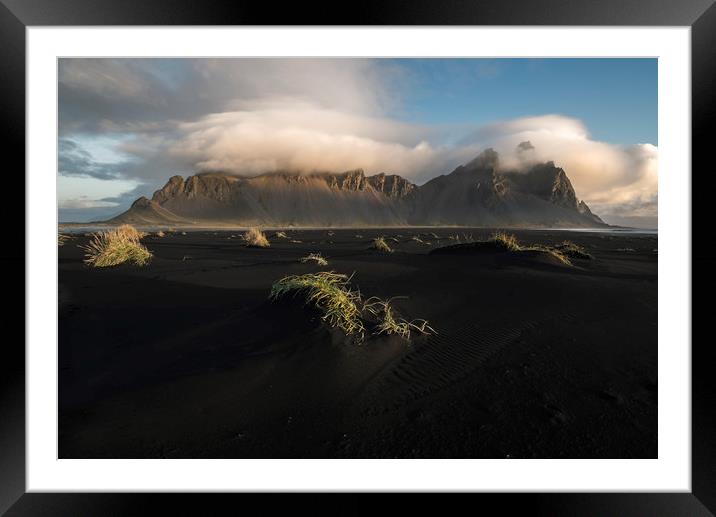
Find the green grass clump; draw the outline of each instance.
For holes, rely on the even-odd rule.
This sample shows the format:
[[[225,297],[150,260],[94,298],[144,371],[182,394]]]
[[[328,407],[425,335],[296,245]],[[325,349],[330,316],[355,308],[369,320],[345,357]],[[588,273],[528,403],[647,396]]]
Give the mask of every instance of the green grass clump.
[[[246,243],[246,247],[256,247],[265,248],[270,246],[269,242],[266,236],[260,229],[256,228],[251,228],[243,234],[243,238]]]
[[[153,254],[143,245],[139,241],[143,233],[137,231],[129,225],[121,225],[123,226],[104,232],[93,234],[89,243],[81,247],[85,252],[85,263],[93,267],[111,267],[126,262],[141,266],[148,264]]]
[[[312,253],[304,257],[303,256],[300,260],[301,263],[306,263],[312,261],[316,262],[319,266],[328,266],[328,261],[319,253]]]
[[[367,324],[373,328],[373,334],[397,335],[404,339],[409,340],[413,331],[423,334],[437,334],[426,320],[418,319],[408,321],[400,317],[391,305],[393,298],[386,301],[375,297],[370,298],[363,302],[359,291],[350,289],[350,281],[352,277],[334,272],[320,272],[318,273],[287,276],[274,283],[269,296],[270,300],[276,300],[291,292],[305,294],[307,303],[313,304],[323,314],[322,318],[329,326],[338,328],[348,335],[358,334],[358,341],[364,340]]]
[[[381,236],[374,239],[372,243],[371,248],[382,252],[391,253],[393,252],[393,249],[389,246],[384,237]]]
[[[422,319],[409,321],[397,316],[391,304],[392,299],[388,300],[382,300],[376,297],[372,297],[364,302],[363,309],[377,321],[376,330],[376,334],[384,334],[388,335],[395,334],[406,340],[410,340],[411,331],[416,331],[422,334],[436,334],[435,330],[429,326],[428,322]]]
[[[350,276],[333,272],[321,272],[309,274],[286,276],[273,284],[269,298],[275,300],[282,297],[291,292],[297,293],[301,292],[306,294],[307,302],[312,304],[323,313],[322,318],[329,326],[338,328],[348,335],[357,334],[362,338],[365,330],[361,317],[360,303],[361,299],[359,291],[351,291],[349,286]]]

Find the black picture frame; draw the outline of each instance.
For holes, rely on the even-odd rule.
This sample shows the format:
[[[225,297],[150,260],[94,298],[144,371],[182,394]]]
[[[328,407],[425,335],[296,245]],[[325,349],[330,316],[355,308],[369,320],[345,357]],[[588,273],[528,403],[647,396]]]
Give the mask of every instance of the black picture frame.
[[[252,2],[198,2],[190,0],[0,0],[0,123],[5,159],[12,157],[4,178],[6,192],[24,192],[13,196],[20,206],[12,206],[6,195],[2,207],[6,221],[16,220],[20,209],[24,214],[25,171],[25,30],[27,26],[98,25],[453,25],[563,25],[690,26],[692,50],[692,170],[704,175],[713,172],[710,141],[716,121],[716,7],[713,0],[609,0],[597,1],[537,0],[525,4],[513,0],[387,1],[355,4],[352,10],[341,4],[302,3],[274,6]],[[173,494],[53,494],[25,493],[25,339],[5,337],[2,349],[0,387],[0,512],[9,515],[115,515],[147,513],[211,514],[207,508],[223,504],[232,513],[244,510],[247,502],[266,504],[264,496],[244,494],[183,495]],[[712,372],[714,355],[712,341],[692,338],[692,493],[598,494],[478,494],[458,496],[471,499],[467,504],[500,508],[500,513],[521,508],[540,515],[710,515],[716,512],[716,389]],[[707,270],[715,265],[714,245],[701,240],[692,252],[692,270],[702,271],[696,291],[709,292],[713,282]],[[347,510],[363,513],[375,509],[377,494],[361,498],[346,505],[344,498],[331,495],[323,501],[325,512]],[[7,337],[11,322],[18,327],[24,319],[24,284],[18,274],[14,275],[20,297],[5,306],[3,319]],[[3,249],[2,262],[6,272],[25,270],[24,231],[21,245]],[[699,178],[700,189],[692,189],[692,207],[706,207],[711,190],[704,187],[705,178]],[[314,498],[296,494],[282,497],[280,503],[316,509]],[[431,509],[422,495],[410,495],[410,502],[423,510]],[[699,235],[706,219],[693,215],[692,236]],[[429,503],[445,507],[441,499]],[[690,171],[680,171],[687,182]],[[273,501],[263,510],[273,510]]]

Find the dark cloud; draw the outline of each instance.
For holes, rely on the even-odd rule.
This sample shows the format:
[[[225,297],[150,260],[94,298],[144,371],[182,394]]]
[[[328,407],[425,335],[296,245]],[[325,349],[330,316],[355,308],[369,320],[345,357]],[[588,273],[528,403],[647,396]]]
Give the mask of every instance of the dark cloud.
[[[60,139],[58,149],[58,171],[60,175],[68,176],[89,177],[105,180],[119,179],[128,169],[129,163],[125,162],[107,163],[95,161],[90,153],[88,152],[77,143],[68,139]]]
[[[364,114],[378,114],[387,106],[397,102],[388,85],[401,79],[400,68],[388,64],[365,59],[253,59],[249,58],[203,59],[88,59],[66,58],[59,61],[59,86],[58,84],[60,133],[125,131],[144,126],[150,127],[170,120],[179,121],[191,120],[207,114],[233,110],[244,101],[280,97],[310,100],[324,108]]]
[[[111,197],[106,197],[99,200],[100,202],[109,203],[113,203],[121,207],[127,207],[138,198],[142,196],[151,197],[152,193],[160,188],[164,183],[156,183],[152,184],[141,184],[136,187],[117,196]]]

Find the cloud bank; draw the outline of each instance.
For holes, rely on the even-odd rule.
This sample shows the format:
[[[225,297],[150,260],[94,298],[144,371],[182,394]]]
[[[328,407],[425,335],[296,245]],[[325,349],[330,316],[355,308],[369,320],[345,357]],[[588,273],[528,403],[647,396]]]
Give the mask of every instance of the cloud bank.
[[[379,60],[347,59],[203,59],[195,60],[75,59],[60,61],[60,175],[108,180],[126,180],[145,185],[148,193],[174,174],[189,174],[201,171],[222,171],[243,176],[278,170],[335,171],[363,168],[369,173],[386,172],[400,174],[419,184],[450,171],[490,146],[500,152],[502,168],[521,169],[533,162],[552,160],[566,171],[579,195],[600,216],[656,218],[658,149],[649,143],[624,146],[594,140],[581,120],[558,114],[543,114],[460,128],[464,136],[456,141],[445,136],[456,128],[401,122],[390,114],[400,110],[400,89],[411,80],[398,66]],[[95,157],[87,144],[97,134],[117,136],[112,151],[123,159],[108,162]],[[67,207],[118,205],[129,202],[125,197],[114,195],[92,201],[81,197],[66,200]],[[532,144],[517,148],[523,142]]]

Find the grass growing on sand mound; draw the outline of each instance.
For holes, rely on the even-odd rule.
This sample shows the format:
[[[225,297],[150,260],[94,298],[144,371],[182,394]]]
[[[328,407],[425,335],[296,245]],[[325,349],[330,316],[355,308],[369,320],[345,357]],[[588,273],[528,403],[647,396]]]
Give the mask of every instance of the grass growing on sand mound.
[[[143,234],[127,224],[105,232],[93,234],[89,244],[81,247],[85,252],[85,263],[93,267],[110,267],[126,262],[141,266],[148,264],[153,254],[143,245],[139,241]]]
[[[536,251],[545,253],[551,255],[564,264],[570,266],[572,265],[572,263],[567,255],[566,255],[557,249],[541,245],[532,245],[534,246],[525,247],[520,250],[523,251]]]
[[[347,335],[357,334],[360,342],[365,337],[366,323],[373,327],[373,334],[395,334],[409,341],[413,331],[423,334],[436,334],[435,330],[423,319],[408,321],[398,316],[391,303],[394,298],[385,301],[374,296],[363,302],[359,291],[350,289],[350,281],[352,277],[334,272],[320,272],[318,273],[287,276],[274,283],[269,296],[270,300],[276,300],[291,292],[305,294],[307,303],[313,304],[323,314],[322,319],[332,327],[337,327]]]
[[[393,252],[393,249],[389,246],[384,237],[378,237],[374,239],[372,243],[371,248],[382,252],[391,253]]]
[[[251,228],[243,234],[243,238],[246,243],[246,247],[254,247],[265,248],[270,246],[269,242],[266,236],[260,229],[256,228]]]
[[[554,257],[565,265],[572,265],[567,254],[557,247],[552,247],[541,245],[534,245],[524,246],[520,244],[514,235],[501,232],[495,232],[487,241],[491,242],[507,251],[516,252],[535,251],[545,253]]]
[[[377,320],[376,334],[384,334],[388,335],[395,334],[404,339],[409,340],[411,335],[411,331],[416,331],[422,334],[436,334],[435,330],[430,326],[426,320],[419,319],[410,321],[404,319],[397,316],[391,304],[392,300],[382,300],[376,297],[372,297],[365,301],[362,309]]]
[[[286,276],[273,284],[269,298],[275,300],[282,297],[291,292],[297,293],[302,292],[306,294],[307,302],[312,304],[323,313],[322,319],[332,327],[340,328],[346,335],[358,334],[362,337],[364,333],[360,307],[361,297],[359,291],[353,291],[349,288],[350,276],[333,272],[321,272],[311,274]]]
[[[312,261],[316,262],[319,266],[328,266],[328,261],[319,253],[312,253],[300,259],[300,263],[306,263]]]
[[[491,242],[504,249],[510,251],[521,251],[522,248],[514,235],[503,232],[497,232],[492,234],[488,240],[488,242]]]
[[[558,251],[562,254],[570,258],[588,259],[592,259],[594,257],[587,252],[583,247],[570,241],[564,241],[560,244],[554,246],[554,249]]]

